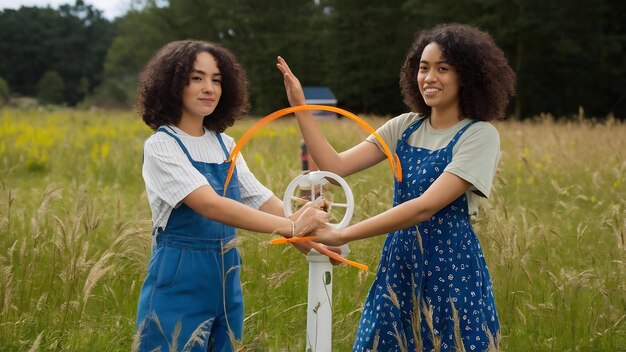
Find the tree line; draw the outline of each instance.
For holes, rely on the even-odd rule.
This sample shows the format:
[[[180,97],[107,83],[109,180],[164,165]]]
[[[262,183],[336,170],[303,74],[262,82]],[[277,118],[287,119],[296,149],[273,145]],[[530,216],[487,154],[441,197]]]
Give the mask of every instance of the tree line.
[[[438,0],[390,0],[374,2],[362,0],[133,0],[131,10],[113,21],[106,20],[100,11],[80,0],[57,9],[30,7],[0,11],[0,76],[14,95],[38,96],[41,101],[71,105],[86,104],[110,106],[131,106],[137,73],[160,46],[169,41],[183,39],[201,39],[220,43],[233,51],[247,70],[250,86],[252,114],[263,115],[287,105],[280,76],[275,67],[276,55],[286,58],[304,85],[329,86],[337,96],[340,106],[356,113],[394,115],[405,111],[398,84],[400,66],[417,31],[439,23],[454,22],[474,25],[490,33],[506,54],[518,77],[517,93],[509,112],[517,117],[528,117],[543,113],[566,117],[576,115],[582,105],[588,116],[605,117],[610,113],[622,119],[626,118],[626,66],[622,56],[626,47],[626,2],[618,0]]]

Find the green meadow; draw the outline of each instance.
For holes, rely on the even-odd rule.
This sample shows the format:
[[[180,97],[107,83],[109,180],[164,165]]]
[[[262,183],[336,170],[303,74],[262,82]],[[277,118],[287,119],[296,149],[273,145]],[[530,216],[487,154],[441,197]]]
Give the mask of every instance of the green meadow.
[[[44,109],[5,109],[0,111],[0,351],[130,351],[134,344],[136,304],[151,250],[150,214],[141,173],[143,140],[152,133],[134,113],[124,111]],[[491,272],[502,331],[501,351],[626,351],[626,124],[610,119],[600,122],[583,119],[562,122],[547,115],[524,121],[501,121],[494,123],[500,132],[502,156],[491,199],[483,202],[475,225]],[[244,340],[239,342],[246,351],[305,351],[307,268],[305,257],[289,245],[269,245],[270,235],[239,231],[243,261],[242,280],[246,305]],[[363,302],[375,274],[384,236],[350,244],[350,259],[369,265],[368,272],[345,266],[334,266],[333,303],[333,351],[350,351]],[[281,199],[289,182],[300,173],[299,147],[300,135],[294,120],[289,116],[263,127],[243,149],[243,156],[256,176]],[[365,219],[391,207],[393,175],[387,162],[347,179],[357,199],[353,222]],[[343,150],[363,140],[367,136],[352,120],[321,121],[322,128],[336,149]],[[258,120],[242,119],[226,132],[237,139]],[[375,129],[386,120],[379,117],[365,117]]]

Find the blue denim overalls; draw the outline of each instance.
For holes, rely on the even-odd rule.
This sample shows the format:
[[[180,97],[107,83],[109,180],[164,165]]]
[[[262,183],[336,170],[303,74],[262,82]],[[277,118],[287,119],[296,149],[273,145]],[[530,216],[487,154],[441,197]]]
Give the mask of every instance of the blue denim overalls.
[[[353,351],[369,351],[376,345],[378,351],[432,351],[434,344],[440,343],[440,351],[457,351],[455,344],[455,326],[453,308],[458,312],[458,329],[465,351],[484,351],[499,331],[499,327],[490,278],[479,242],[470,223],[466,196],[462,195],[428,220],[415,226],[388,234],[383,249],[377,275],[366,300],[356,337]],[[444,148],[435,151],[413,147],[406,143],[408,137],[427,119],[420,119],[407,128],[398,142],[396,152],[402,164],[403,180],[395,183],[394,206],[421,196],[442,173],[452,159],[452,150],[458,139],[475,120],[463,127]]]
[[[202,343],[196,343],[189,351],[232,351],[229,332],[239,341],[242,336],[244,307],[240,279],[241,258],[237,249],[226,246],[236,235],[236,228],[206,219],[183,203],[179,208],[173,210],[165,228],[155,229],[156,241],[150,260],[147,275],[140,294],[138,309],[137,327],[140,338],[140,351],[151,351],[158,347],[165,352],[175,345],[178,352],[184,349],[186,344],[194,344],[192,336],[197,336]],[[221,195],[230,163],[206,163],[193,160],[180,139],[163,127],[156,132],[163,132],[174,138],[195,168],[204,175],[213,189]],[[228,188],[227,197],[240,201],[239,183],[235,172]],[[227,158],[229,154],[218,132],[218,139]]]

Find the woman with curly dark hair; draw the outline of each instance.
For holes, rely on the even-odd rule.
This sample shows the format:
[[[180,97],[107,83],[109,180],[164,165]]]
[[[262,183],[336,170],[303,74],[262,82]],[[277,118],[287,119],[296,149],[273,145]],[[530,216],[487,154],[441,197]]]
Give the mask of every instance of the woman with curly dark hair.
[[[311,239],[329,245],[341,245],[351,241],[388,233],[375,279],[365,302],[353,351],[433,351],[497,351],[500,331],[489,272],[477,237],[470,222],[470,216],[477,215],[477,200],[489,196],[499,159],[499,134],[489,121],[503,116],[510,97],[514,94],[515,76],[505,56],[488,34],[470,26],[452,24],[439,26],[420,32],[408,53],[400,74],[400,83],[404,100],[412,111],[393,118],[376,131],[396,153],[402,166],[402,179],[395,182],[393,208],[371,218],[340,230],[324,226],[316,230]],[[322,134],[309,112],[298,112],[297,119],[306,144],[318,168],[345,176],[364,170],[387,158],[374,136],[344,152],[337,153]],[[288,98],[292,106],[305,104],[302,88],[285,61],[279,56],[277,67],[282,72]]]
[[[238,228],[290,237],[297,233],[309,233],[327,220],[327,214],[309,207],[293,217],[296,221],[284,218],[282,202],[256,179],[241,157],[237,159],[235,172],[226,191],[223,186],[231,162],[226,162],[235,141],[222,132],[247,110],[247,85],[244,71],[231,52],[217,44],[188,40],[171,42],[158,51],[140,75],[137,93],[137,108],[145,123],[156,131],[145,142],[142,172],[152,213],[153,249],[146,278],[141,291],[138,306],[136,346],[139,351],[163,350],[228,351],[233,349],[231,338],[241,340],[243,327],[243,300],[240,279],[241,256],[232,242]]]

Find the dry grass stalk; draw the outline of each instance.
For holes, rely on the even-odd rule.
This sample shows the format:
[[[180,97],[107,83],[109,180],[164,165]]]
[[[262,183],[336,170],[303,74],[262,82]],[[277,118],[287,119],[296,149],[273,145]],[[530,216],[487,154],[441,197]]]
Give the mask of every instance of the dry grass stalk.
[[[237,236],[222,246],[222,254],[225,254],[232,249],[238,247],[245,241],[244,237],[240,236]]]
[[[137,352],[140,346],[141,342],[141,335],[145,327],[146,321],[148,319],[144,319],[140,324],[136,330],[133,336],[133,338],[131,346],[131,352]]]
[[[182,328],[182,321],[178,320],[174,327],[174,329],[172,333],[172,341],[169,348],[169,352],[178,352],[178,341]],[[190,339],[191,341],[193,338],[193,333]]]
[[[487,326],[483,326],[487,334],[489,343],[489,347],[488,348],[485,352],[499,352],[500,348],[499,348],[501,336],[499,332],[498,332],[494,338],[493,334]]]
[[[453,315],[454,329],[455,352],[464,352],[466,351],[464,345],[463,340],[460,329],[460,323],[458,311],[455,306],[451,298],[450,302]]]
[[[183,348],[184,352],[190,351],[193,347],[197,345],[203,347],[208,339],[210,335],[211,328],[215,319],[212,318],[205,321],[198,325],[198,326],[193,332]]]
[[[33,344],[28,351],[29,352],[36,352],[40,345],[44,332],[45,331],[43,331],[39,333]]]
[[[6,315],[13,306],[12,301],[14,289],[13,276],[13,269],[12,265],[2,265],[0,268],[0,274],[3,280],[1,282],[4,284],[0,284],[0,288],[2,288],[3,298],[3,303],[2,314]]]
[[[372,352],[378,352],[378,345],[380,340],[379,331],[377,330],[375,335],[374,338],[372,350]]]
[[[270,273],[266,280],[269,287],[269,288],[274,289],[278,288],[284,284],[293,274],[297,272],[298,271],[294,268],[288,268],[282,272]]]
[[[419,299],[415,293],[414,289],[411,296],[412,298],[412,313],[411,317],[412,331],[413,336],[416,345],[415,350],[418,351],[423,351],[423,340],[421,334],[421,329],[422,313],[420,308]],[[416,286],[412,277],[412,287],[416,287]]]
[[[429,328],[429,332],[430,336],[433,346],[433,352],[437,352],[440,351],[442,342],[440,338],[435,331],[433,321],[433,307],[425,300],[423,300],[422,307],[422,311],[424,316],[424,320]]]
[[[396,339],[398,343],[398,348],[400,352],[408,352],[407,343],[406,338],[404,332],[399,332],[398,329],[396,322],[392,323],[394,330],[394,334],[393,334]]]
[[[392,302],[395,307],[399,309],[400,307],[399,302],[397,296],[389,284],[387,284],[387,289],[389,293],[389,295],[385,294],[383,294],[383,297],[388,299]]]

